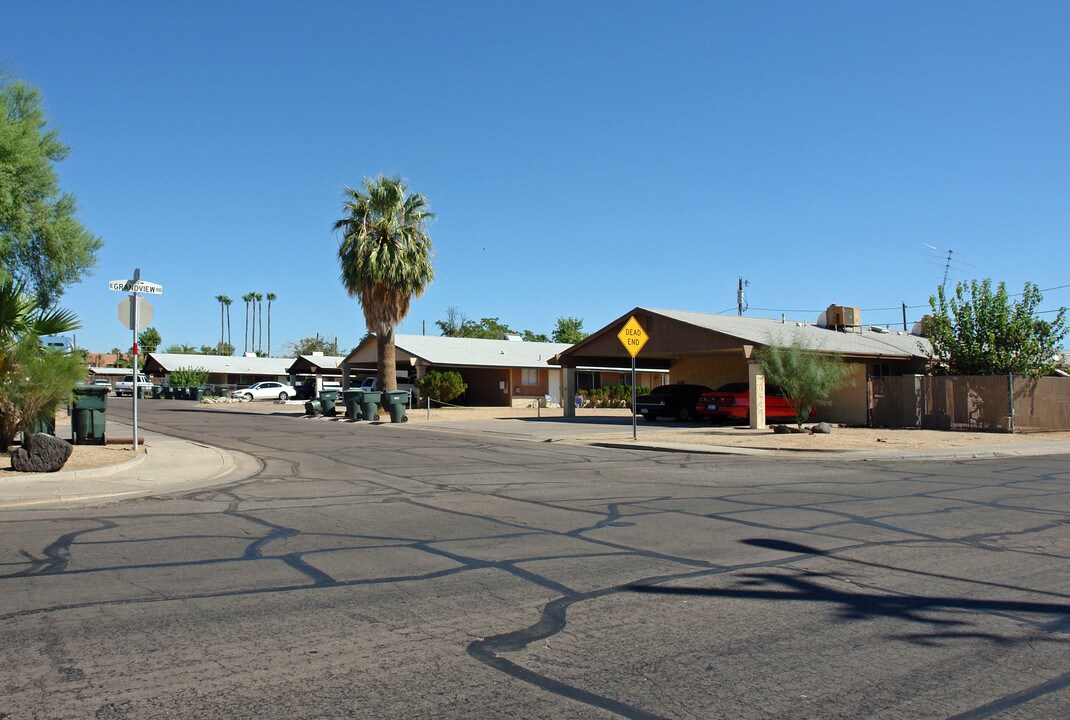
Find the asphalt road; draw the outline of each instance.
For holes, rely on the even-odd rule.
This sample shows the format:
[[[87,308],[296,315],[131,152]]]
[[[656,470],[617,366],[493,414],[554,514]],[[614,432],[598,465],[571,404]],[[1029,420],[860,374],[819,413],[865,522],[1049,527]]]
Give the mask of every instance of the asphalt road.
[[[432,425],[349,424],[242,412],[202,410],[190,403],[143,403],[142,424],[151,429],[250,453],[264,461],[260,474],[225,488],[72,511],[0,512],[0,718],[616,718],[1070,718],[1070,466],[1060,457],[942,462],[792,461],[602,449],[521,439],[510,431],[466,433]]]

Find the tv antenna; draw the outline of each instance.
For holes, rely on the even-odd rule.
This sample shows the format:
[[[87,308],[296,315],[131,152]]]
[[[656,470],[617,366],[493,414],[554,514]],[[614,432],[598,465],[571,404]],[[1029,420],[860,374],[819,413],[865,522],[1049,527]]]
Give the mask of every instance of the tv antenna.
[[[962,265],[976,268],[977,266],[966,263],[953,257],[954,249],[942,249],[924,242],[922,244],[928,249],[940,255],[926,254],[927,257],[939,258],[944,262],[940,263],[930,263],[938,266],[943,265],[943,273],[941,285],[946,288],[948,277],[952,271],[969,273],[969,271],[957,266]],[[953,265],[953,263],[958,263],[958,265]]]

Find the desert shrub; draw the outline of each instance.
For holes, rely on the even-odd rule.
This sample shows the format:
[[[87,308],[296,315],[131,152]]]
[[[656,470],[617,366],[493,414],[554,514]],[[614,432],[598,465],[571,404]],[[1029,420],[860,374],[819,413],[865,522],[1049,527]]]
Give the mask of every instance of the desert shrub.
[[[433,370],[428,372],[416,382],[422,396],[441,402],[449,402],[465,392],[467,385],[463,380],[461,374],[455,371],[437,371]]]

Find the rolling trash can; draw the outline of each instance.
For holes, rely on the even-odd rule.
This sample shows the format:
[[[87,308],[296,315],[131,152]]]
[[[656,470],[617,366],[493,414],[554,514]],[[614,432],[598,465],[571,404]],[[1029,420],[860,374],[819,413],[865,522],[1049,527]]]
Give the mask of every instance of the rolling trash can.
[[[361,390],[346,390],[342,392],[343,398],[343,402],[346,408],[345,415],[349,420],[359,420],[362,418],[361,405]]]
[[[85,444],[94,443],[103,445],[105,441],[106,409],[108,391],[107,387],[85,385],[77,385],[74,389],[74,396],[72,404],[72,415],[71,422],[76,444]]]
[[[378,406],[381,400],[382,393],[374,391],[363,391],[361,397],[361,410],[364,420],[371,421],[377,421],[381,418],[378,413]]]
[[[389,412],[392,423],[407,422],[406,408],[409,398],[409,392],[404,390],[396,390],[383,392],[384,398],[384,404]]]
[[[336,391],[321,391],[318,399],[321,406],[320,410],[324,416],[335,416],[337,413],[335,405],[337,400],[338,392]]]
[[[161,399],[161,386],[154,385],[152,389],[152,399]]]

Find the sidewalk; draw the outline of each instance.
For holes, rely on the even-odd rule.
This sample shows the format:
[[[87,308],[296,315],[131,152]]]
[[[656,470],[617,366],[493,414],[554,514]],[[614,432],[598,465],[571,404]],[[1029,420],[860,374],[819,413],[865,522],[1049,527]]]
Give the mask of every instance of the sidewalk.
[[[146,451],[131,460],[114,466],[37,475],[16,475],[10,478],[0,478],[0,510],[43,507],[59,507],[69,504],[104,503],[126,498],[189,491],[225,484],[251,476],[260,468],[259,460],[243,453],[233,453],[209,446],[142,430]],[[130,426],[109,422],[109,427],[116,435],[133,434]]]

